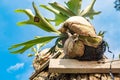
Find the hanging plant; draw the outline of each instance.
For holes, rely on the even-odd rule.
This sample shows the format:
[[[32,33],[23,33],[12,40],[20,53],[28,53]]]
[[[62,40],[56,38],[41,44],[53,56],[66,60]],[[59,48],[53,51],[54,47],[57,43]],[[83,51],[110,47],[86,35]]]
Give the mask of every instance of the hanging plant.
[[[82,0],[68,0],[68,2],[65,2],[66,7],[56,2],[50,3],[48,4],[50,5],[40,5],[40,7],[41,7],[48,10],[53,13],[54,13],[55,17],[54,19],[49,19],[41,15],[41,14],[38,8],[33,1],[33,3],[32,3],[35,13],[34,15],[30,9],[19,9],[15,10],[15,12],[22,13],[26,14],[29,18],[29,20],[18,22],[18,25],[25,25],[27,24],[34,25],[39,28],[47,32],[51,32],[56,34],[56,36],[47,36],[41,37],[25,42],[11,46],[9,49],[11,52],[12,53],[16,54],[21,53],[23,53],[30,48],[38,44],[45,45],[51,41],[52,40],[56,38],[56,41],[54,46],[47,52],[53,53],[56,51],[56,47],[61,48],[63,48],[65,54],[72,58],[79,57],[86,55],[86,47],[90,47],[90,50],[93,49],[97,50],[95,49],[101,48],[98,46],[102,45],[103,41],[103,38],[101,34],[97,35],[96,30],[95,32],[94,26],[85,18],[93,19],[95,15],[97,15],[101,13],[100,11],[95,11],[93,8],[96,0],[92,0],[91,2],[85,9],[81,10]],[[62,24],[62,27],[58,30],[54,27],[59,25]],[[51,22],[54,22],[55,24],[56,25],[52,25]],[[91,54],[89,50],[87,53],[90,54]],[[29,56],[32,56],[32,54],[29,54]],[[17,50],[13,50],[16,48],[17,48]]]

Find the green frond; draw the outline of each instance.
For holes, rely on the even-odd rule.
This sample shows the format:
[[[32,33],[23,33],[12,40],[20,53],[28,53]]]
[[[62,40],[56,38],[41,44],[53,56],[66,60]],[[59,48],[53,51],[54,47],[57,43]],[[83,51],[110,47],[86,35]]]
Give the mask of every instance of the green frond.
[[[46,44],[52,40],[53,39],[59,37],[57,36],[44,36],[46,37],[41,37],[36,39],[25,42],[18,44],[16,44],[10,47],[9,50],[12,50],[16,48],[20,48],[20,49],[13,51],[10,52],[15,54],[19,53],[22,53],[26,51],[28,49],[37,44],[41,43],[42,45],[42,43],[45,44],[46,42]],[[22,48],[21,49],[21,47],[22,47]]]
[[[70,16],[75,16],[75,14],[70,10],[66,7],[56,2],[52,3],[49,3],[49,5],[50,5],[57,10],[61,12],[61,13],[66,15],[67,16],[72,17]]]
[[[28,54],[28,58],[29,57],[35,56],[35,54]]]
[[[20,9],[16,9],[15,12],[20,13],[25,13],[31,20],[34,16],[34,15],[30,9],[24,9],[26,10]]]
[[[55,22],[55,25],[57,26],[66,20],[65,20],[69,18],[69,17],[61,13],[60,11],[57,10],[54,8],[46,5],[40,5],[41,7],[44,8],[50,11],[50,12],[53,12],[55,14],[55,19],[54,20],[52,20],[52,22]],[[49,20],[49,19],[48,19]],[[51,20],[50,21],[51,21]]]
[[[104,34],[107,32],[105,31],[99,31],[98,36],[104,37]]]
[[[29,17],[29,20],[24,21],[16,23],[21,26],[22,25],[27,25],[25,24],[29,25],[28,24],[37,26],[38,27],[45,31],[50,32],[54,32],[59,34],[60,32],[53,27],[52,24],[47,21],[40,13],[40,12],[34,2],[33,3],[33,7],[35,12],[35,16],[30,9],[25,9],[25,10],[23,9],[19,9],[15,10],[15,12],[24,13]]]
[[[93,16],[96,15],[100,14],[102,12],[98,11],[98,12],[93,9],[94,3],[95,5],[96,0],[91,0],[93,1],[89,4],[91,5],[88,5],[85,9],[80,12],[80,16],[86,17],[90,17],[88,18],[93,19]]]
[[[67,6],[74,14],[79,15],[81,7],[82,1],[83,0],[68,0],[70,1],[64,3],[67,5]]]

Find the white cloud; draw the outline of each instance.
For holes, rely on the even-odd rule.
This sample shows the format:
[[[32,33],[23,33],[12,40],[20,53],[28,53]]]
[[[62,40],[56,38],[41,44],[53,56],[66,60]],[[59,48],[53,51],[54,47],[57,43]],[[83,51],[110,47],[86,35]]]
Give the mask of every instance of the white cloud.
[[[19,69],[24,67],[24,63],[17,63],[14,65],[10,66],[7,70],[7,72],[9,72],[19,70]]]
[[[25,69],[25,72],[21,74],[17,74],[16,76],[16,80],[29,80],[29,78],[32,74],[34,71],[33,67],[30,67],[29,64],[26,71]]]

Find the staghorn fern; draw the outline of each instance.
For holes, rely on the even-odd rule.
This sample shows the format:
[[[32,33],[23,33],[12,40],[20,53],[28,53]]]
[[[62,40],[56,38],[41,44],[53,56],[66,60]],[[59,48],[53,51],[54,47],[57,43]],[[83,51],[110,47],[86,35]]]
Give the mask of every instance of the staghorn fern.
[[[92,0],[92,2],[83,10],[81,10],[82,0],[70,0],[67,2],[65,2],[66,6],[64,6],[56,2],[52,3],[49,3],[49,6],[41,4],[40,7],[41,7],[48,10],[53,13],[55,14],[55,19],[51,20],[46,18],[42,16],[39,10],[33,1],[33,3],[32,3],[35,13],[34,15],[30,9],[19,9],[15,10],[15,12],[22,13],[26,14],[29,18],[29,20],[24,21],[16,23],[20,26],[23,25],[29,25],[27,24],[34,25],[39,28],[47,32],[52,32],[58,35],[56,36],[48,36],[42,37],[35,39],[25,42],[18,44],[16,44],[10,47],[9,50],[12,51],[10,52],[15,54],[22,53],[23,53],[30,48],[38,44],[46,44],[52,40],[53,39],[57,38],[55,45],[49,50],[54,51],[55,47],[59,45],[60,46],[59,44],[58,44],[60,40],[62,40],[65,36],[66,35],[62,34],[56,29],[55,28],[50,22],[55,22],[55,26],[57,26],[64,22],[64,21],[70,17],[75,16],[79,16],[88,17],[92,20],[94,15],[98,15],[100,12],[101,11],[97,12],[93,9],[93,5],[94,6],[96,0]],[[17,48],[17,50],[13,50],[15,49]],[[28,55],[31,56],[31,55],[32,54]]]

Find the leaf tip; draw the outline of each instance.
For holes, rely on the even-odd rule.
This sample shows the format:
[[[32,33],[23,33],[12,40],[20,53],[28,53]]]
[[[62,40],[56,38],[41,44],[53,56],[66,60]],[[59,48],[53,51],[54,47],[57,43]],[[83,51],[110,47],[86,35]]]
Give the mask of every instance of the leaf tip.
[[[13,11],[17,13],[20,12],[20,9],[16,9],[16,10]]]
[[[20,22],[17,22],[18,27],[19,26],[20,26],[24,25]]]

